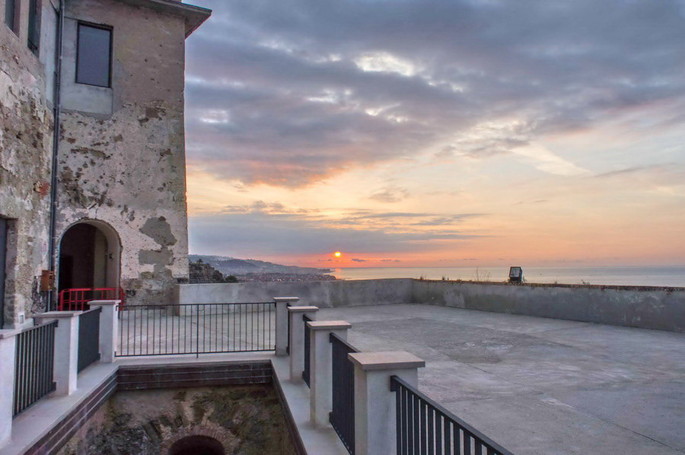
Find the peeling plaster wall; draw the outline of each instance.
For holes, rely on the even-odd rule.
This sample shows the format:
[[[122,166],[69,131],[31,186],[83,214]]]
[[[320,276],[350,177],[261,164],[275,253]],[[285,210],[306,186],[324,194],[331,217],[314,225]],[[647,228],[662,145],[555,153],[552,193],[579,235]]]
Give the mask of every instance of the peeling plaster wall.
[[[183,18],[111,0],[67,0],[66,23],[80,21],[109,25],[113,28],[113,45],[111,113],[86,112],[66,109],[62,117],[59,164],[59,195],[58,238],[73,224],[83,219],[94,219],[106,222],[116,231],[121,241],[121,286],[128,291],[129,304],[169,303],[175,301],[176,282],[186,282],[188,277],[184,123],[183,112],[185,24]],[[88,105],[88,90],[64,90],[64,108]],[[64,74],[73,74],[75,41],[73,36],[65,44]]]
[[[44,95],[46,91],[44,69],[39,60],[26,46],[27,2],[22,2],[19,35],[15,35],[2,20],[0,29],[0,216],[11,219],[9,224],[5,298],[5,327],[17,327],[20,323],[19,316],[23,313],[28,318],[34,312],[42,310],[42,298],[38,291],[38,279],[41,269],[47,268],[47,253],[49,222],[50,163],[52,150],[53,113]],[[0,11],[4,14],[4,1],[0,0]]]

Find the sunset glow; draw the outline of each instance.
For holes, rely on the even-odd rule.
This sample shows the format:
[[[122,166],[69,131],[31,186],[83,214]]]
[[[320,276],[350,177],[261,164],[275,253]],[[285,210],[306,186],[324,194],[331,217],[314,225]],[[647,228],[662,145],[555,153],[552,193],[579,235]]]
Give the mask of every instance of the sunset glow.
[[[685,58],[685,10],[675,2],[568,2],[563,8],[548,2],[433,1],[375,2],[324,2],[314,10],[294,1],[238,0],[229,2],[204,0],[197,3],[215,10],[212,19],[188,39],[187,89],[188,196],[191,252],[261,259],[291,264],[324,267],[530,265],[683,265],[685,249],[685,88],[682,82]],[[345,256],[330,253],[345,245]]]

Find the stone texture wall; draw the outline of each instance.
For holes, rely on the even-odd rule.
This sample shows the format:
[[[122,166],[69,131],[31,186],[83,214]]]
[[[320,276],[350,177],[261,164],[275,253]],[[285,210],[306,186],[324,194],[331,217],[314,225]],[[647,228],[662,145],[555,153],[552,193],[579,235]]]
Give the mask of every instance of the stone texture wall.
[[[69,106],[85,106],[90,92],[65,89],[59,156],[59,201],[58,234],[60,238],[71,225],[85,219],[99,220],[108,224],[116,231],[121,242],[120,285],[129,292],[129,303],[172,303],[174,296],[176,282],[186,282],[188,277],[184,129],[183,109],[185,24],[183,18],[111,0],[67,1],[67,18],[65,29],[74,28],[77,21],[110,25],[113,29],[112,89],[98,89],[109,93],[111,104],[93,107],[92,112],[70,110]],[[65,36],[65,55],[73,55],[75,35]],[[74,61],[66,58],[64,74],[73,71]]]
[[[19,36],[15,34],[4,24],[4,1],[0,1],[3,20],[0,24],[0,216],[9,219],[7,270],[5,296],[5,326],[10,327],[19,324],[19,314],[24,313],[27,318],[42,308],[42,300],[39,292],[38,281],[41,269],[47,268],[48,258],[47,254],[53,125],[53,116],[51,108],[45,98],[45,83],[44,70],[37,56],[30,52],[26,44],[27,2],[22,2]]]
[[[90,418],[58,453],[62,455],[95,455],[124,454],[150,455],[165,454],[175,442],[185,437],[197,435],[212,437],[222,443],[227,454],[256,455],[269,454],[294,455],[295,451],[287,429],[284,415],[273,386],[256,386],[222,387],[125,392],[118,392]]]
[[[661,288],[617,286],[532,284],[515,285],[504,283],[449,281],[437,281],[410,279],[380,279],[376,280],[346,280],[319,282],[285,283],[249,283],[189,284],[180,286],[179,303],[213,303],[270,301],[277,296],[299,296],[301,304],[318,306],[323,308],[334,307],[392,304],[427,304],[477,310],[598,323],[604,324],[681,332],[685,332],[685,288]]]

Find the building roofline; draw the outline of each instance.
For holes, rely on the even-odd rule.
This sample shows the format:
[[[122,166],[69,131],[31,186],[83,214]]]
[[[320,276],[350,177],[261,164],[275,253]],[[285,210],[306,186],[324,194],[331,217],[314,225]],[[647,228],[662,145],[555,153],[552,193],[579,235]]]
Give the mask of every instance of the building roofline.
[[[183,16],[185,20],[186,27],[185,34],[186,39],[191,34],[211,16],[213,10],[205,8],[183,3],[179,0],[118,0],[136,6],[140,6]]]

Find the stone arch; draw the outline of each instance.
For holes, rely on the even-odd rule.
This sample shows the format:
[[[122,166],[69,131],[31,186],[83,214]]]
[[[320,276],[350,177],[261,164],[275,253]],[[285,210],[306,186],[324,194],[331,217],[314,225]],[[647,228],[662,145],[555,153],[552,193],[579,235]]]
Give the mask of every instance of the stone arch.
[[[58,290],[73,288],[120,288],[121,254],[122,246],[120,238],[116,230],[109,224],[101,220],[89,219],[82,219],[68,227],[60,240],[58,261]]]
[[[227,455],[224,447],[220,441],[212,437],[204,435],[190,435],[182,438],[173,443],[168,452],[168,455]]]

